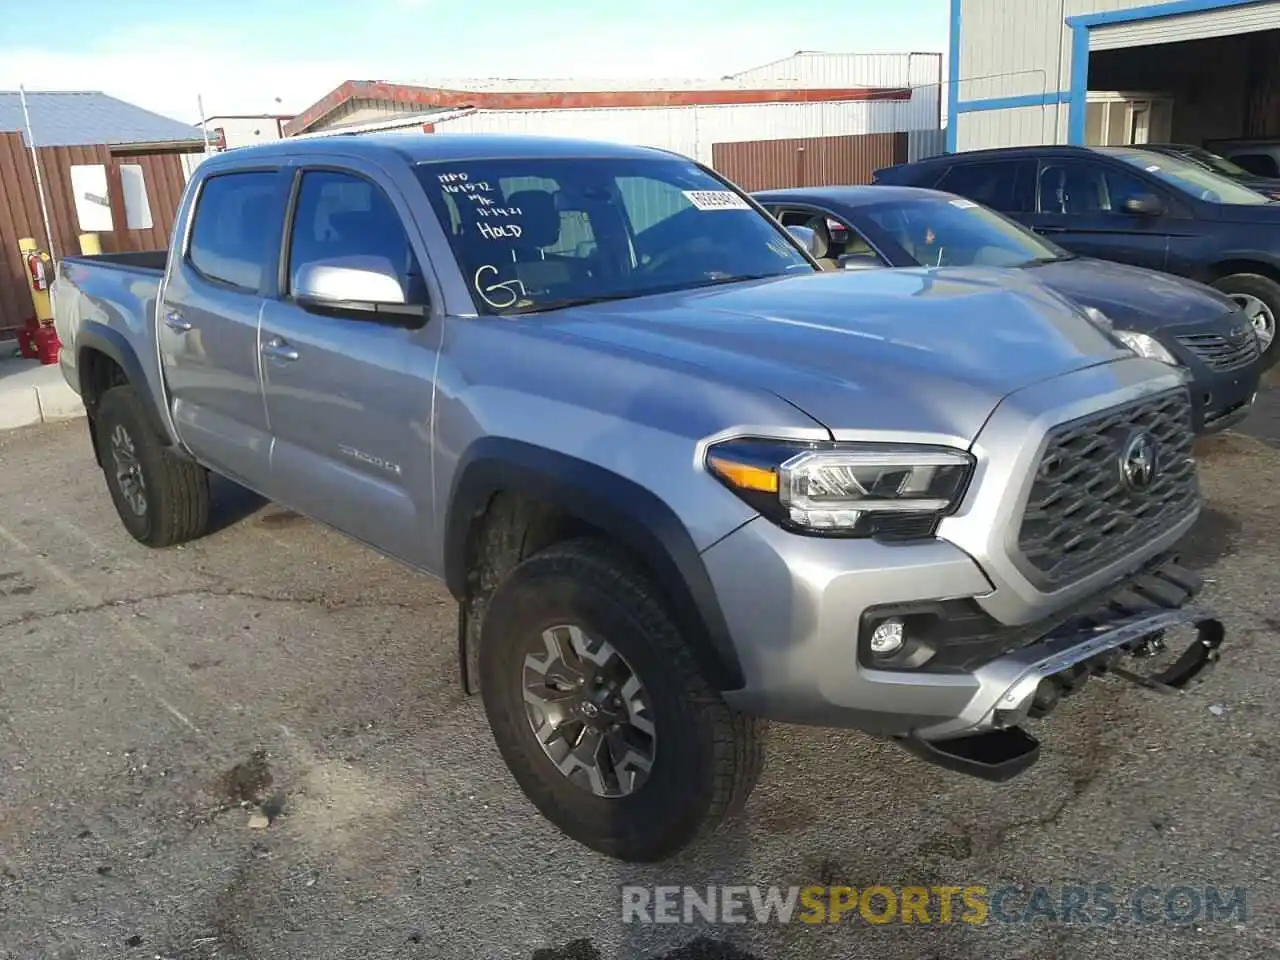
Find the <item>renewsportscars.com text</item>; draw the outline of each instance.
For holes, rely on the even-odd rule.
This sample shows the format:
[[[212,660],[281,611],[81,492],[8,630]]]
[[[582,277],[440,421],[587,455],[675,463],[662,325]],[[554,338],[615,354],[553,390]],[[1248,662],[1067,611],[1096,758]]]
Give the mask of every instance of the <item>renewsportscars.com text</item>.
[[[1145,886],[1122,892],[1107,884],[1022,887],[971,885],[929,887],[874,885],[863,888],[818,885],[785,887],[749,885],[671,886],[625,886],[621,888],[622,918],[624,923],[816,924],[865,922],[871,924],[1013,924],[1028,923],[1099,924],[1122,923],[1151,924],[1189,924],[1247,920],[1246,891],[1243,887],[1220,887],[1211,885]]]

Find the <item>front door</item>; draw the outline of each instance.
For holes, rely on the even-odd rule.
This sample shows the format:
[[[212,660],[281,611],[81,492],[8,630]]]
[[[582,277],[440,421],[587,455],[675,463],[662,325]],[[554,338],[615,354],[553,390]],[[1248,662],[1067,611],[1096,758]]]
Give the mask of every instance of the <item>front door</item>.
[[[186,248],[175,260],[159,304],[159,346],[172,412],[180,436],[200,461],[217,465],[219,471],[261,492],[268,480],[270,439],[259,378],[258,327],[269,264],[277,263],[288,177],[273,169],[211,175],[200,185]]]
[[[271,497],[412,564],[426,566],[433,525],[430,444],[434,367],[443,325],[431,322],[417,328],[332,312],[312,312],[293,301],[292,285],[303,265],[342,258],[385,258],[401,270],[401,286],[410,302],[426,303],[424,279],[395,202],[370,179],[353,172],[315,169],[301,171],[287,255],[286,288],[265,303],[262,320],[262,364],[267,413],[274,440],[271,458]]]
[[[1088,160],[1053,159],[1041,161],[1036,190],[1036,212],[1029,223],[1033,229],[1078,255],[1099,258],[1157,270],[1165,270],[1168,257],[1170,214],[1151,215],[1128,213],[1123,206],[1127,199],[1141,195],[1152,195],[1169,202],[1164,191],[1116,165]]]

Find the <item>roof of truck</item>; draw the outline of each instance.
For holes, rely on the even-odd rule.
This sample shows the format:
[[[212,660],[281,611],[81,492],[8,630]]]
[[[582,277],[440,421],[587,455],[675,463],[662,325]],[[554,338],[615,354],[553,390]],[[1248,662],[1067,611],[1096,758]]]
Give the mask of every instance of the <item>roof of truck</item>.
[[[366,151],[394,151],[410,162],[515,158],[591,157],[636,158],[672,157],[670,152],[656,148],[635,146],[618,143],[569,138],[513,134],[430,134],[414,131],[389,131],[372,133],[345,135],[302,136],[240,148],[222,155],[259,158],[276,154],[295,154],[302,151],[331,152],[339,154]]]

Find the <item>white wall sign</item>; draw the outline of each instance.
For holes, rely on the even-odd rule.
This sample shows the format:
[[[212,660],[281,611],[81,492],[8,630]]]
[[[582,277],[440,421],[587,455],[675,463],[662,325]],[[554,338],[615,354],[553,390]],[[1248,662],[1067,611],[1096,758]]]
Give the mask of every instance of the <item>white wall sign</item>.
[[[148,199],[145,180],[142,166],[137,164],[124,164],[119,167],[127,229],[135,230],[144,229],[151,229],[154,225]]]
[[[107,173],[105,165],[74,165],[69,168],[79,229],[83,232],[109,232],[114,229],[109,200]]]

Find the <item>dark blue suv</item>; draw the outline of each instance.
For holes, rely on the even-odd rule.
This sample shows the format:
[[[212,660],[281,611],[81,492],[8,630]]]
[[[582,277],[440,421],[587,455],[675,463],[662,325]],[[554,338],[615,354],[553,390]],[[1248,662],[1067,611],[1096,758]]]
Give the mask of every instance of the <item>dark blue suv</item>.
[[[1043,146],[986,150],[946,155],[876,171],[875,183],[929,187],[964,196],[1011,216],[1074,253],[1162,271],[1209,283],[1239,302],[1253,323],[1268,367],[1280,357],[1275,347],[1276,319],[1280,314],[1280,203],[1186,160],[1134,147]]]

